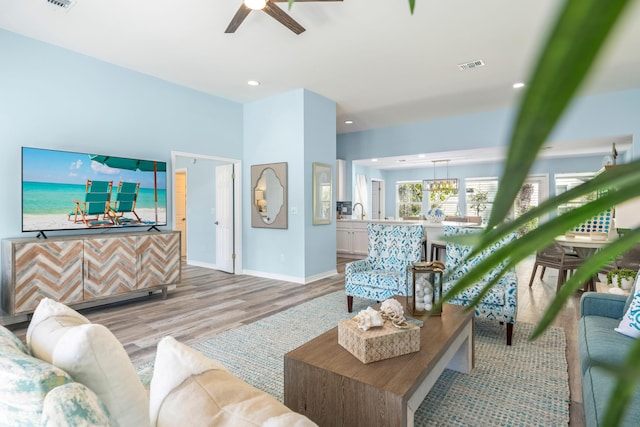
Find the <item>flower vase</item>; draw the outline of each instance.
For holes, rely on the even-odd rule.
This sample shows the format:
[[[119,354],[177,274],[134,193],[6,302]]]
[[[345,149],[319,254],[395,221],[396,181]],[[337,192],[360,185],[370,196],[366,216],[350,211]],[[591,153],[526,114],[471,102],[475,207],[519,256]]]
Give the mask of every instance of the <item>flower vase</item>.
[[[438,208],[433,209],[432,207],[427,213],[427,218],[429,222],[435,223],[439,223],[445,220],[445,215],[443,211]]]

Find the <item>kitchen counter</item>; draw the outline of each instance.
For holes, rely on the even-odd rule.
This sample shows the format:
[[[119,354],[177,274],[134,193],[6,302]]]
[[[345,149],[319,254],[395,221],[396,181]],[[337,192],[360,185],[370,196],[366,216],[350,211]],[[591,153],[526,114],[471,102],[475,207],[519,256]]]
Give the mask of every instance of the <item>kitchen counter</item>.
[[[472,223],[464,222],[453,222],[447,221],[435,223],[424,220],[374,220],[366,219],[362,220],[346,218],[347,219],[337,219],[336,226],[336,230],[337,236],[336,241],[337,245],[336,249],[338,254],[348,257],[355,257],[359,258],[367,255],[368,238],[366,228],[368,223],[380,223],[392,225],[412,225],[419,224],[423,226],[427,254],[431,253],[431,244],[435,241],[442,241],[443,226],[448,225],[464,227],[480,227]]]
[[[360,219],[338,219],[336,222],[336,250],[338,254],[348,257],[360,258],[367,255],[368,238],[367,233],[367,224],[372,223],[376,223],[394,225],[412,225],[421,224],[424,231],[424,237],[426,241],[426,249],[428,255],[433,241],[442,239],[442,230],[445,225],[455,225],[468,226],[469,223],[440,222],[440,223],[423,220],[402,220],[384,219],[380,220]]]

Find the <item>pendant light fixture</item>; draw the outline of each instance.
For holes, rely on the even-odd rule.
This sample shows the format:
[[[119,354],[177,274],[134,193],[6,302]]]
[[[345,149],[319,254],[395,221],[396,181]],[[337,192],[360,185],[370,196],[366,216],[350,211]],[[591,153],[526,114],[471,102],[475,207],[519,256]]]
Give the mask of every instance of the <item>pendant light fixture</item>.
[[[244,0],[244,2],[245,6],[253,10],[260,10],[264,8],[266,4],[266,0]]]
[[[450,160],[433,160],[433,179],[425,180],[423,182],[423,187],[434,195],[432,198],[444,202],[449,196],[458,194],[459,184],[459,180],[456,178],[449,178],[448,165]],[[437,164],[446,162],[446,178],[442,178],[440,179],[436,178],[436,172]]]

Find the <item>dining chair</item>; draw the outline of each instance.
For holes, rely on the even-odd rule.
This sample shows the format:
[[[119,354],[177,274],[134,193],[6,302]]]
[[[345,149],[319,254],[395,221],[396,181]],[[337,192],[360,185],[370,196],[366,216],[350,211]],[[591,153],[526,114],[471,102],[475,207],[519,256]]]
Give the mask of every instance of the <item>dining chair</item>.
[[[542,279],[547,267],[557,269],[558,273],[556,293],[567,279],[568,275],[578,268],[583,261],[576,252],[557,243],[555,243],[538,252],[537,252],[529,284],[530,289],[532,287],[536,272],[539,266],[543,267],[539,278]]]

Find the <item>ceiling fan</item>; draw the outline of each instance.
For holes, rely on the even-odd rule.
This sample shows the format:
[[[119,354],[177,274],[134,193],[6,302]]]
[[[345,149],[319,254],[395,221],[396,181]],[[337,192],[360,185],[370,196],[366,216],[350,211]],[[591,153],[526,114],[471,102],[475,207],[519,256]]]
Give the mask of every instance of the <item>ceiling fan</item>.
[[[295,33],[296,34],[300,34],[306,30],[302,26],[279,7],[272,3],[279,2],[287,3],[289,0],[244,0],[242,4],[232,19],[224,33],[234,33],[249,13],[253,10],[262,10]],[[296,0],[297,3],[301,2],[318,1],[344,1],[342,0]]]

